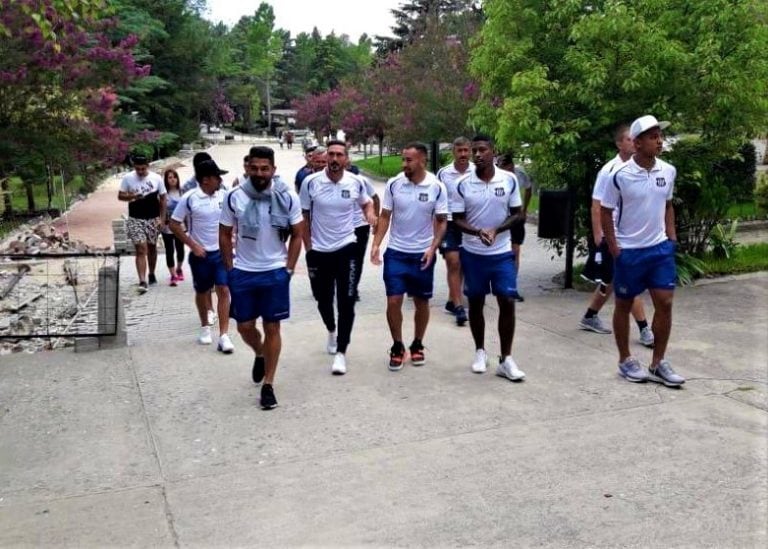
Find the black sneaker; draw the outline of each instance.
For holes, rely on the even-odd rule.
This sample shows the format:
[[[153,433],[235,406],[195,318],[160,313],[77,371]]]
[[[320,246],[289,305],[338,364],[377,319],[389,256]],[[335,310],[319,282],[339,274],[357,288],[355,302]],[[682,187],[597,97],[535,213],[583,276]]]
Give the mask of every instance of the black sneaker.
[[[265,373],[265,360],[263,356],[259,356],[257,355],[254,360],[252,371],[252,378],[253,382],[257,384],[261,383],[264,377]]]
[[[158,284],[157,283],[157,279],[154,273],[149,273],[148,277],[148,281],[150,285]]]
[[[449,301],[446,302],[444,309],[446,313],[455,315],[457,307],[456,306],[453,302],[449,300]]]
[[[148,287],[147,282],[141,281],[143,282],[139,282],[138,289],[138,293],[142,294],[146,293],[148,291]]]
[[[459,326],[465,325],[468,319],[466,311],[463,306],[459,305],[460,306],[456,306],[455,311],[456,324]]]
[[[260,404],[263,410],[268,410],[276,408],[278,404],[273,391],[272,385],[268,384],[264,384],[262,387],[261,392]]]
[[[397,371],[402,370],[405,359],[405,349],[402,343],[398,343],[393,344],[393,345],[389,352],[390,356],[389,367],[388,365],[390,371]]]
[[[521,294],[517,293],[514,296],[515,300],[518,302],[524,302],[525,300],[523,296]]]

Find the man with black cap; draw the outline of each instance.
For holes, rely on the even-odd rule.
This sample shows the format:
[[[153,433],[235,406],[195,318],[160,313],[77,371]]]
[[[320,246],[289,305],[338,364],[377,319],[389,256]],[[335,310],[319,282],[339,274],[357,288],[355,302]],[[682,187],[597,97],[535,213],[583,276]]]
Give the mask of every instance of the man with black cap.
[[[185,192],[171,216],[171,231],[191,249],[189,264],[192,272],[195,294],[195,301],[201,324],[201,331],[197,342],[206,346],[212,343],[211,329],[208,319],[208,294],[213,287],[217,296],[218,319],[220,331],[217,349],[226,354],[232,353],[234,348],[228,334],[230,298],[227,282],[227,276],[219,246],[219,222],[225,191],[221,189],[222,175],[229,172],[220,169],[213,160],[204,160],[196,166],[195,175],[200,187]],[[188,233],[184,231],[183,221],[187,220]]]
[[[635,153],[629,160],[616,170],[602,195],[601,204],[602,227],[610,252],[614,259],[614,281],[615,304],[613,327],[619,354],[619,374],[630,382],[654,381],[672,387],[679,387],[686,380],[673,370],[665,354],[671,330],[671,315],[676,276],[675,252],[676,248],[675,216],[672,201],[676,168],[658,158],[662,151],[663,141],[662,130],[668,126],[668,122],[659,122],[653,115],[645,115],[635,120],[630,127],[629,134],[634,143]],[[629,352],[629,315],[634,298],[648,289],[655,307],[652,328],[655,340],[651,364],[648,370]],[[618,208],[619,212],[614,225],[613,211]]]
[[[139,282],[139,293],[145,293],[148,289],[148,283],[154,285],[157,281],[154,273],[157,259],[157,241],[161,220],[165,219],[166,191],[162,178],[154,172],[150,172],[147,157],[140,155],[134,155],[132,159],[134,170],[122,179],[118,195],[119,200],[128,202],[129,215],[126,221],[126,233],[135,246],[135,261]]]

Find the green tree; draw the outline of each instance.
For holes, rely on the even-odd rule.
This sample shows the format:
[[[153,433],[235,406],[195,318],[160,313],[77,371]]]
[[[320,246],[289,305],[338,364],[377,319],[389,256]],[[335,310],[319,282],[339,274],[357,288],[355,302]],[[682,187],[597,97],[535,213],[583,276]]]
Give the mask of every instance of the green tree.
[[[554,187],[567,186],[579,192],[581,206],[585,206],[598,168],[611,155],[610,128],[646,113],[672,121],[674,131],[696,134],[707,151],[716,151],[720,157],[733,156],[746,138],[764,132],[768,118],[768,61],[763,53],[768,49],[767,6],[762,0],[649,0],[641,3],[616,0],[576,0],[555,3],[542,0],[489,0],[483,4],[487,19],[472,55],[471,70],[481,84],[481,94],[471,117],[478,126],[494,133],[502,147],[518,150],[527,143],[526,153],[534,160],[539,181]],[[679,173],[679,181],[684,183],[691,174]],[[576,217],[583,223],[588,219],[585,211]]]

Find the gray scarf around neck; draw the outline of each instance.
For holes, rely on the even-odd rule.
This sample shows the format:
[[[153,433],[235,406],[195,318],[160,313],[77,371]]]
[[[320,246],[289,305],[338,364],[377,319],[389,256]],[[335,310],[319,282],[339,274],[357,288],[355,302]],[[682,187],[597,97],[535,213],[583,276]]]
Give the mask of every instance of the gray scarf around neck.
[[[270,201],[270,226],[283,233],[290,230],[290,213],[292,202],[288,187],[277,175],[272,178],[271,185],[263,191],[257,191],[249,177],[239,186],[250,199],[238,228],[243,238],[256,238],[261,228],[261,217],[259,211],[260,202]]]

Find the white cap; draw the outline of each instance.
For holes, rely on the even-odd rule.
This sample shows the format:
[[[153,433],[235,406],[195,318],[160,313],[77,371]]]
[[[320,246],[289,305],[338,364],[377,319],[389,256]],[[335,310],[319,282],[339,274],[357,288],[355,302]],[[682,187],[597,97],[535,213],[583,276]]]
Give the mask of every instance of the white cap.
[[[644,115],[633,122],[630,128],[629,135],[631,139],[635,139],[641,134],[655,127],[658,127],[663,130],[671,124],[667,121],[659,121],[652,115]]]

